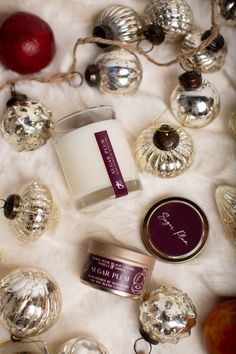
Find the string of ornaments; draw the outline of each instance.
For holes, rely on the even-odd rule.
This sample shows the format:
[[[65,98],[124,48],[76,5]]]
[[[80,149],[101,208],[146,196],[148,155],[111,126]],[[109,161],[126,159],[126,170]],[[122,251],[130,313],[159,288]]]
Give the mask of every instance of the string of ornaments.
[[[219,27],[215,22],[215,6],[224,19],[231,24],[236,22],[236,9],[235,1],[212,1],[212,28],[202,33],[197,29],[193,29],[193,16],[190,6],[183,0],[149,0],[142,17],[130,7],[118,5],[105,8],[92,31],[92,37],[80,38],[74,45],[72,63],[67,73],[59,73],[47,78],[23,77],[8,81],[0,86],[0,91],[11,86],[11,97],[7,103],[7,108],[1,120],[0,127],[4,139],[9,142],[16,151],[30,151],[39,148],[52,136],[54,127],[52,112],[39,101],[16,92],[15,85],[23,81],[34,81],[44,83],[66,82],[80,86],[83,80],[77,68],[77,50],[79,46],[90,43],[95,43],[105,50],[86,69],[84,76],[87,83],[93,87],[97,87],[103,94],[134,94],[140,86],[143,74],[141,64],[137,54],[141,55],[155,65],[160,67],[181,64],[190,69],[179,76],[179,82],[171,96],[170,103],[171,109],[181,127],[165,124],[151,126],[144,130],[137,139],[136,150],[136,158],[141,170],[162,177],[174,177],[182,173],[191,166],[194,151],[193,142],[190,135],[183,126],[190,128],[201,128],[212,122],[219,112],[220,102],[218,92],[211,83],[203,78],[201,74],[220,70],[224,65],[227,48],[224,38],[219,32]],[[47,345],[40,341],[35,341],[31,338],[45,332],[56,322],[60,315],[62,304],[60,289],[50,275],[35,268],[19,268],[5,276],[0,282],[0,320],[11,336],[11,341],[0,343],[0,347],[16,341],[39,343],[43,346],[44,353],[52,353]],[[177,342],[190,334],[192,328],[196,323],[196,310],[190,298],[182,290],[171,287],[161,286],[147,295],[140,305],[140,337],[134,342],[134,353],[146,352],[151,353],[152,345]],[[22,74],[32,74],[44,68],[52,59],[55,52],[55,44],[53,34],[49,26],[41,19],[34,15],[22,12],[9,16],[0,26],[0,61],[7,68]],[[4,214],[11,222],[15,234],[21,241],[30,241],[38,239],[47,228],[57,223],[59,214],[49,189],[41,182],[32,181],[23,187],[18,194],[11,194],[3,203]],[[19,35],[26,36],[20,29],[26,17],[34,30],[42,33],[43,42],[48,49],[48,57],[38,53],[32,65],[27,59],[27,55],[9,61],[12,49],[18,44],[9,39],[13,21],[19,28]],[[216,196],[220,214],[231,240],[235,243],[235,209],[236,189],[224,186],[218,188]],[[150,42],[151,47],[160,45],[165,41],[174,41],[183,40],[181,52],[176,58],[166,63],[160,63],[153,59],[141,47],[143,39]],[[56,354],[75,354],[91,352],[99,354],[108,354],[107,348],[92,338],[78,337],[67,341],[57,349]],[[235,114],[230,121],[230,130],[235,137]],[[5,47],[7,40],[11,45]],[[141,348],[144,342],[145,349]]]

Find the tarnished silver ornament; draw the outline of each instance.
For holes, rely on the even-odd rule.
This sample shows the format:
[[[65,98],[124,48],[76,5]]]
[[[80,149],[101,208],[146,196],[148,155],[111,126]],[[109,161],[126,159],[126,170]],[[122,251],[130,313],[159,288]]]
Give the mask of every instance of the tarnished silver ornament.
[[[236,188],[225,185],[217,187],[215,195],[217,205],[221,220],[224,226],[227,233],[227,235],[230,241],[236,246]]]
[[[144,11],[144,20],[146,25],[150,24],[157,25],[162,27],[168,40],[175,41],[180,39],[190,31],[192,26],[193,18],[192,11],[190,7],[185,0],[150,0]]]
[[[58,287],[54,281],[46,272],[33,268],[20,268],[11,272],[0,281],[0,320],[3,326],[15,337],[20,338],[35,336],[45,332],[55,323],[58,318],[61,311],[61,294]]]
[[[227,46],[222,35],[219,35],[212,43],[200,52],[191,57],[186,61],[185,66],[190,69],[195,68],[193,69],[204,73],[214,72],[220,70],[224,65],[227,52]],[[195,49],[201,44],[202,40],[208,38],[203,36],[199,30],[191,30],[185,37],[182,43],[182,51],[186,53]],[[205,33],[210,33],[210,31],[206,31]]]
[[[142,303],[140,307],[140,332],[144,339],[153,344],[164,343],[171,343],[176,344],[178,341],[191,334],[191,329],[196,323],[197,316],[195,307],[189,297],[182,290],[172,287],[162,286],[151,292],[147,300]]]
[[[127,6],[119,5],[115,5],[107,8],[102,12],[98,21],[98,25],[93,29],[93,36],[101,37],[101,38],[117,40],[124,42],[133,43],[139,41],[141,37],[142,33],[142,27],[143,27],[141,18],[137,12],[131,8]],[[104,47],[107,45],[101,44],[97,44],[102,47]]]
[[[17,238],[24,242],[37,240],[45,231],[47,229],[57,223],[59,218],[59,212],[53,201],[52,195],[48,187],[44,183],[32,181],[24,185],[19,192],[19,194],[13,194],[9,195],[4,204],[4,215],[11,220],[11,226]]]
[[[236,141],[236,111],[232,113],[229,119],[228,127],[229,131]]]
[[[193,128],[200,128],[205,126],[212,122],[215,119],[219,112],[220,106],[220,100],[219,95],[215,87],[208,81],[202,78],[201,73],[193,71],[189,71],[179,76],[179,83],[172,93],[170,101],[171,108],[173,113],[175,117],[182,125]]]
[[[152,125],[141,133],[136,142],[136,159],[142,171],[144,171],[160,177],[174,177],[179,175],[192,165],[193,158],[193,142],[189,134],[182,128],[171,127],[168,125],[162,125],[158,127],[154,125]]]
[[[106,348],[101,344],[94,339],[93,338],[85,337],[76,337],[78,338],[73,338],[69,340],[64,343],[57,349],[56,354],[91,354],[89,353],[96,354],[108,354],[108,352]]]
[[[7,142],[11,144],[14,149],[19,152],[22,151],[27,151],[34,150],[45,144],[50,137],[53,126],[53,122],[51,120],[52,113],[39,101],[30,99],[23,95],[16,95],[8,101],[7,105],[8,107],[2,118],[0,125],[0,128],[4,138]]]
[[[104,53],[99,54],[94,64],[89,65],[85,73],[85,78],[87,82],[90,86],[97,86],[102,93],[123,94],[134,94],[137,90],[141,82],[142,76],[142,69],[141,64],[137,56],[129,51],[123,49],[117,48],[110,48],[103,52]]]

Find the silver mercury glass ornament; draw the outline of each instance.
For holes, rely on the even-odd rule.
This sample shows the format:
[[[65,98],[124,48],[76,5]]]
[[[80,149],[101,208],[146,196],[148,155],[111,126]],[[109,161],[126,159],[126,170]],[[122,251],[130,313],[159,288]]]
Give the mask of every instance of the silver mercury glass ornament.
[[[174,287],[161,286],[150,293],[149,298],[140,305],[140,332],[143,338],[151,344],[168,343],[176,344],[180,340],[190,335],[191,333],[191,329],[196,323],[196,318],[197,316],[195,307],[188,295],[181,290]]]
[[[9,331],[12,336],[19,338],[29,337],[38,335],[48,330],[57,320],[61,311],[61,294],[58,287],[54,281],[46,272],[33,268],[19,268],[6,275],[0,282],[0,320],[3,326]]]
[[[229,121],[228,126],[229,131],[236,141],[236,110],[235,113],[234,111],[230,117]]]
[[[219,13],[228,25],[229,24],[236,25],[236,0],[218,0],[217,3],[218,11]]]
[[[227,52],[227,46],[225,42],[224,38],[220,33],[207,47],[193,56],[189,58],[185,65],[190,69],[194,68],[194,70],[206,73],[214,72],[220,70],[224,65]],[[191,30],[185,37],[182,43],[182,51],[187,53],[197,48],[201,43],[201,41],[207,39],[210,35],[212,31],[207,31],[202,34],[199,30]]]
[[[144,171],[160,177],[174,177],[179,175],[192,165],[193,157],[193,142],[189,134],[182,128],[171,127],[171,126],[164,124],[157,128],[154,124],[142,132],[138,138],[136,144],[136,159],[142,171]]]
[[[106,348],[101,344],[94,339],[93,338],[85,337],[76,337],[78,338],[73,338],[69,340],[64,343],[57,349],[56,354],[104,354],[108,354],[108,352]]]
[[[193,18],[192,11],[190,7],[185,0],[150,0],[144,11],[144,21],[146,25],[151,25],[158,26],[162,28],[165,34],[167,40],[175,41],[180,39],[190,31],[192,26]]]
[[[25,95],[17,94],[13,89],[12,93],[12,97],[7,103],[7,109],[2,118],[0,125],[0,129],[5,140],[12,145],[12,146],[17,152],[34,150],[43,145],[44,145],[51,136],[51,131],[53,128],[53,123],[51,120],[52,113],[39,101],[27,98]]]
[[[200,128],[205,126],[212,122],[215,119],[219,112],[220,106],[220,100],[219,95],[217,91],[213,85],[208,81],[202,78],[201,73],[194,71],[189,71],[184,73],[179,76],[179,83],[172,93],[170,101],[172,111],[175,117],[182,125],[193,128]]]
[[[225,186],[220,186],[216,189],[215,196],[217,205],[221,220],[224,226],[227,233],[227,235],[230,241],[236,246],[236,188],[224,185]]]
[[[5,201],[3,208],[5,217],[11,220],[11,226],[16,237],[22,241],[33,241],[38,239],[45,231],[47,229],[57,223],[59,218],[59,213],[57,208],[53,201],[52,194],[47,186],[40,182],[33,181],[24,185],[19,192],[19,194],[11,194]]]
[[[137,56],[129,51],[123,49],[117,48],[110,48],[98,55],[97,59],[95,60],[95,64],[90,64],[87,68],[85,73],[85,77],[86,81],[90,86],[94,87],[98,87],[102,93],[123,94],[134,94],[137,90],[141,82],[142,76],[142,69],[141,64]]]

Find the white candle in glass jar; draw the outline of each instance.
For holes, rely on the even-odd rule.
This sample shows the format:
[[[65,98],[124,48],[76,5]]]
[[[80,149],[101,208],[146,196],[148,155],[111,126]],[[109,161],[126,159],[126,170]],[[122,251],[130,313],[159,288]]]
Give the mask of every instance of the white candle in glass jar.
[[[111,115],[109,120],[110,107],[96,107],[96,108],[74,114],[59,122],[59,128],[62,121],[65,132],[60,133],[55,142],[56,150],[69,188],[78,209],[85,208],[94,204],[109,200],[117,197],[124,196],[132,192],[140,190],[141,187],[136,168],[125,134],[120,122],[114,119],[114,114]],[[70,124],[70,119],[73,123],[68,130],[65,128],[65,122]],[[75,120],[78,123],[74,124]]]

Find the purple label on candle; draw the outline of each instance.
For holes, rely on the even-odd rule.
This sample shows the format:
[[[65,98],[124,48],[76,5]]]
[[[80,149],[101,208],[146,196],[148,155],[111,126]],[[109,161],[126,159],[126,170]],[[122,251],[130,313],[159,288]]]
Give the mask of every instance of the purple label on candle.
[[[142,292],[147,273],[147,269],[124,263],[114,260],[97,255],[93,254],[89,254],[81,276],[81,279],[98,286],[106,289],[115,290],[128,294],[133,295],[139,296]]]
[[[168,203],[161,205],[154,211],[149,220],[148,231],[151,242],[158,251],[166,255],[173,256],[178,256],[185,255],[194,250],[198,245],[202,238],[204,225],[201,215],[190,205],[180,202],[168,202]]]
[[[94,134],[101,153],[104,163],[115,194],[117,198],[128,194],[128,190],[124,180],[121,172],[110,140],[107,131],[101,131]]]

